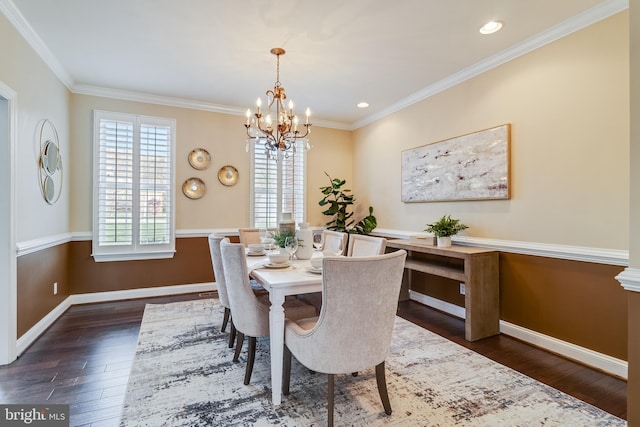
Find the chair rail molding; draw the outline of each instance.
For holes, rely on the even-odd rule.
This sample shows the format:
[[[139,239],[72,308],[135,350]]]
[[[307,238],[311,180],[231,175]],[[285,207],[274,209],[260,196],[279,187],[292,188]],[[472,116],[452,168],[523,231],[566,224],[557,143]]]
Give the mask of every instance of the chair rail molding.
[[[474,246],[492,249],[507,253],[512,253],[553,258],[622,266],[629,266],[629,255],[627,250],[610,249],[531,242],[505,240],[460,236],[454,236],[452,240],[457,245]],[[375,229],[371,234],[391,238],[407,238],[418,235],[426,234],[413,231],[386,229]]]
[[[640,292],[640,269],[627,267],[625,270],[615,277],[621,284],[621,285],[625,290],[635,292]]]

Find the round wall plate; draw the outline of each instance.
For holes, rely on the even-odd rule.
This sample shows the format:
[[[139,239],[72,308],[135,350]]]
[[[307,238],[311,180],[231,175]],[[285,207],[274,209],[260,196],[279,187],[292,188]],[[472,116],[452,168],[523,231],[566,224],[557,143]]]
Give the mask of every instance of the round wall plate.
[[[218,178],[221,183],[226,186],[232,186],[236,184],[238,180],[239,176],[238,170],[234,166],[226,165],[221,168],[218,173]]]
[[[195,169],[199,170],[203,170],[209,167],[211,160],[211,156],[209,152],[205,149],[201,148],[198,148],[191,151],[188,156],[188,160],[191,166]]]
[[[182,190],[185,196],[191,199],[198,199],[204,196],[206,190],[205,183],[201,179],[194,177],[188,179],[184,182],[182,186]]]

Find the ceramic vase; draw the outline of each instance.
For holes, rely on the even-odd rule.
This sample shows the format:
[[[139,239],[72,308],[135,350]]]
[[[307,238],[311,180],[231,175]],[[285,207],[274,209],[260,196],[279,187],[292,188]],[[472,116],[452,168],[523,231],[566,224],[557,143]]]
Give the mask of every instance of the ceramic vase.
[[[295,234],[295,221],[292,217],[292,215],[289,211],[282,214],[282,218],[279,222],[279,233],[282,234],[286,233],[289,234]]]
[[[309,228],[307,223],[299,223],[299,230],[295,233],[298,240],[298,248],[296,252],[296,258],[298,259],[305,260],[310,259],[313,253],[313,231]]]

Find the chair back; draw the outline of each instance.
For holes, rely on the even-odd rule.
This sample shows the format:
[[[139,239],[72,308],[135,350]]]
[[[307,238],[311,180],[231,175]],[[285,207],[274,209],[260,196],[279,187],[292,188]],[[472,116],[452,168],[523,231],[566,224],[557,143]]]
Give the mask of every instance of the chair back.
[[[323,251],[333,248],[336,242],[340,242],[342,250],[340,255],[344,255],[347,250],[348,234],[346,233],[329,230],[323,230],[323,235],[322,239],[323,243]]]
[[[384,253],[386,248],[386,239],[377,237],[355,234],[351,234],[349,238],[347,256],[369,256],[380,255]]]
[[[384,361],[389,351],[407,251],[401,250],[391,253],[368,257],[331,257],[323,259],[323,278],[322,305],[318,321],[308,335],[312,339],[292,351],[302,364],[315,371],[334,374],[357,372],[378,365]]]
[[[251,288],[245,254],[245,249],[243,245],[226,242],[221,242],[220,248],[229,302],[234,325],[239,332],[252,337],[269,336],[269,307],[259,302]]]
[[[209,234],[208,239],[210,252],[216,284],[221,305],[225,308],[230,308],[227,289],[221,255],[220,249],[220,245],[223,240],[228,242],[227,238],[223,236],[215,234]]]
[[[257,244],[262,243],[259,234],[259,228],[239,228],[239,239],[241,244],[246,248],[250,244]]]

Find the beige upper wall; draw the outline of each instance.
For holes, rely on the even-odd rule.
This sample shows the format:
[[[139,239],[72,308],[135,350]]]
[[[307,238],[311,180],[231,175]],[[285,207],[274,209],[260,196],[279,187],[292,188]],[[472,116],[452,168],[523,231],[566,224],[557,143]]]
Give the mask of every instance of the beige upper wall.
[[[246,136],[243,117],[196,110],[74,94],[71,103],[73,153],[71,174],[72,178],[71,225],[73,232],[91,232],[92,214],[92,118],[94,109],[164,117],[177,119],[176,148],[176,226],[178,230],[195,230],[217,228],[235,228],[248,226],[250,218],[249,191],[250,156],[245,150]],[[313,226],[322,223],[321,210],[317,204],[321,192],[315,190],[327,181],[323,171],[351,180],[352,158],[351,132],[314,127],[311,136],[312,149],[308,153],[308,196],[307,200],[308,220]],[[181,193],[181,184],[190,177],[198,177],[206,183],[206,195],[197,201],[189,199]],[[212,156],[211,167],[201,171],[193,169],[188,162],[188,153],[195,148],[206,148]],[[239,170],[239,181],[234,187],[225,187],[218,181],[217,172],[224,165],[233,165]]]
[[[380,227],[419,231],[442,215],[450,213],[471,227],[465,235],[489,238],[627,250],[629,243],[629,43],[628,12],[623,12],[539,49],[356,131],[354,135],[354,178],[357,194],[374,206]],[[401,151],[505,123],[512,123],[511,166],[511,200],[404,204],[400,201]]]
[[[69,199],[68,174],[70,146],[69,141],[69,103],[70,93],[57,77],[32,49],[7,20],[4,15],[0,13],[0,51],[2,55],[0,62],[0,81],[17,93],[17,115],[18,119],[16,157],[17,161],[16,172],[17,231],[16,238],[18,242],[61,234],[69,232]],[[45,202],[40,189],[39,161],[40,151],[39,130],[44,119],[51,120],[55,125],[59,138],[65,176],[61,197],[55,205],[50,205]]]

